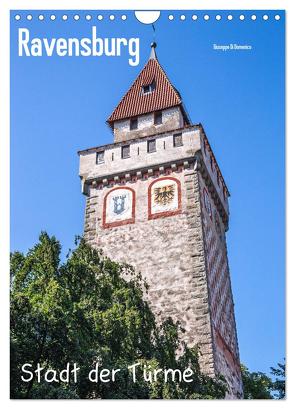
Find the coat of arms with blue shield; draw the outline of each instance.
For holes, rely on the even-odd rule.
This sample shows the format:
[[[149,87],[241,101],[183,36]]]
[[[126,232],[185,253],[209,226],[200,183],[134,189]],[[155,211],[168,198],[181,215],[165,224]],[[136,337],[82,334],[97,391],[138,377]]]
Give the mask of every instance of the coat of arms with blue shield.
[[[117,215],[119,215],[123,213],[126,209],[126,195],[119,195],[113,197],[113,212]]]

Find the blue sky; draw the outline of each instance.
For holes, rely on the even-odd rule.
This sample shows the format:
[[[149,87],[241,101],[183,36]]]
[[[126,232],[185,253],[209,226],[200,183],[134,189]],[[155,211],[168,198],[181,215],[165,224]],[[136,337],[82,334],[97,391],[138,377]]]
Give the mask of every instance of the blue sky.
[[[241,359],[251,370],[267,371],[285,356],[285,201],[284,157],[285,141],[284,12],[269,12],[269,21],[262,20],[263,11],[256,11],[257,21],[251,21],[252,12],[244,11],[245,21],[239,21],[239,11],[232,12],[233,21],[226,20],[226,12],[195,12],[199,17],[196,22],[191,19],[192,12],[173,12],[176,17],[173,22],[168,20],[168,12],[162,12],[161,18],[155,23],[158,58],[172,82],[181,93],[193,123],[202,122],[231,194],[230,203],[231,220],[227,239]],[[74,235],[82,234],[85,198],[81,194],[78,173],[78,150],[111,142],[113,137],[105,121],[148,59],[153,33],[151,26],[139,23],[131,12],[124,12],[128,20],[120,21],[121,12],[112,12],[116,20],[110,21],[108,12],[79,12],[81,18],[77,22],[72,18],[76,12],[68,12],[69,21],[62,21],[61,16],[67,12],[58,11],[56,21],[50,21],[50,11],[43,12],[45,21],[38,21],[36,11],[31,11],[32,22],[23,18],[19,21],[11,20],[11,250],[25,251],[34,245],[41,230],[56,235],[63,245],[64,253],[74,246]],[[140,37],[140,64],[134,67],[129,65],[127,52],[120,57],[18,57],[17,52],[17,28],[30,28],[31,37],[90,37],[92,25],[96,25],[99,37]],[[222,45],[231,43],[252,45],[252,51],[221,52],[213,50],[213,43]],[[201,18],[205,13],[212,16],[208,22]],[[100,22],[94,17],[101,13],[105,18]],[[223,18],[217,22],[213,17],[219,13]],[[186,21],[180,21],[180,14],[186,14]],[[278,22],[273,18],[277,13],[282,17]],[[94,18],[88,22],[85,18],[90,13]],[[18,12],[23,17],[28,13]]]

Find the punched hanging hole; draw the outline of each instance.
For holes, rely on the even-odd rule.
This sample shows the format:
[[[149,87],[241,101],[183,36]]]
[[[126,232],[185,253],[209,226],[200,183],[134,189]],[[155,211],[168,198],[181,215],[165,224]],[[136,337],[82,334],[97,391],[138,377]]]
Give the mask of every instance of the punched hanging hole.
[[[160,11],[135,11],[135,16],[138,21],[144,24],[152,24],[156,22],[159,18],[160,16]]]

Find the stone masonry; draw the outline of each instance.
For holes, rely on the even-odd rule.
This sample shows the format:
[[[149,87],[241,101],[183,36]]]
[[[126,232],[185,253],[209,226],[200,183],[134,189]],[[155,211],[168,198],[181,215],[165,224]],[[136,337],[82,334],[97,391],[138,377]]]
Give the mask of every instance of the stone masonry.
[[[196,171],[189,169],[182,172],[169,174],[180,179],[182,184],[183,210],[182,214],[176,216],[153,220],[147,220],[147,190],[150,180],[141,180],[127,184],[136,189],[137,203],[136,223],[102,231],[101,225],[103,197],[111,187],[101,190],[95,188],[91,189],[91,194],[88,200],[86,211],[85,237],[89,243],[98,248],[103,250],[104,254],[112,259],[132,264],[147,280],[150,286],[148,297],[154,311],[160,318],[170,316],[179,321],[186,330],[185,339],[191,347],[195,345],[197,339],[201,344],[203,366],[208,374],[214,374],[213,357],[206,276],[200,205],[198,198],[198,188]]]

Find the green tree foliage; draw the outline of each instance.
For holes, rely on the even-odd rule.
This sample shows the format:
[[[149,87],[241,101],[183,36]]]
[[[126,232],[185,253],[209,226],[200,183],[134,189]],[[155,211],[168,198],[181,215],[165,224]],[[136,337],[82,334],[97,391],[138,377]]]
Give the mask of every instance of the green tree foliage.
[[[60,262],[61,245],[55,238],[42,233],[37,244],[26,255],[16,252],[11,255],[11,398],[112,398],[161,398],[204,399],[223,398],[227,390],[222,378],[213,379],[201,373],[198,361],[198,352],[196,348],[188,348],[179,338],[180,327],[169,319],[157,326],[155,318],[143,296],[143,292],[147,290],[144,281],[130,266],[118,264],[102,256],[99,252],[87,245],[83,239],[78,241],[76,249],[68,255],[64,264]],[[60,383],[37,382],[36,377],[27,383],[21,380],[21,366],[28,362],[35,368],[38,363],[44,368],[60,371],[66,367],[67,363],[79,365],[78,382]],[[160,376],[157,381],[152,383],[147,382],[140,376],[134,384],[131,372],[125,368],[139,361],[141,370],[146,366],[154,369],[167,368],[183,370],[189,366],[194,372],[193,382],[187,383],[182,380],[164,382]],[[115,382],[104,382],[91,383],[88,379],[88,372],[97,363],[99,368],[122,368]]]
[[[271,373],[274,378],[275,376],[275,379],[272,384],[272,389],[274,393],[275,398],[280,399],[284,399],[285,397],[285,361],[283,364],[279,363],[277,364],[278,366],[277,368],[271,367]]]
[[[278,363],[278,368],[271,367],[271,373],[275,378],[275,380],[268,376],[262,372],[250,372],[248,368],[241,364],[244,395],[244,399],[283,399],[285,396],[285,364]]]
[[[241,365],[242,372],[242,376],[244,392],[244,399],[272,399],[271,390],[270,391],[272,381],[267,375],[261,372],[250,372],[246,366]]]

